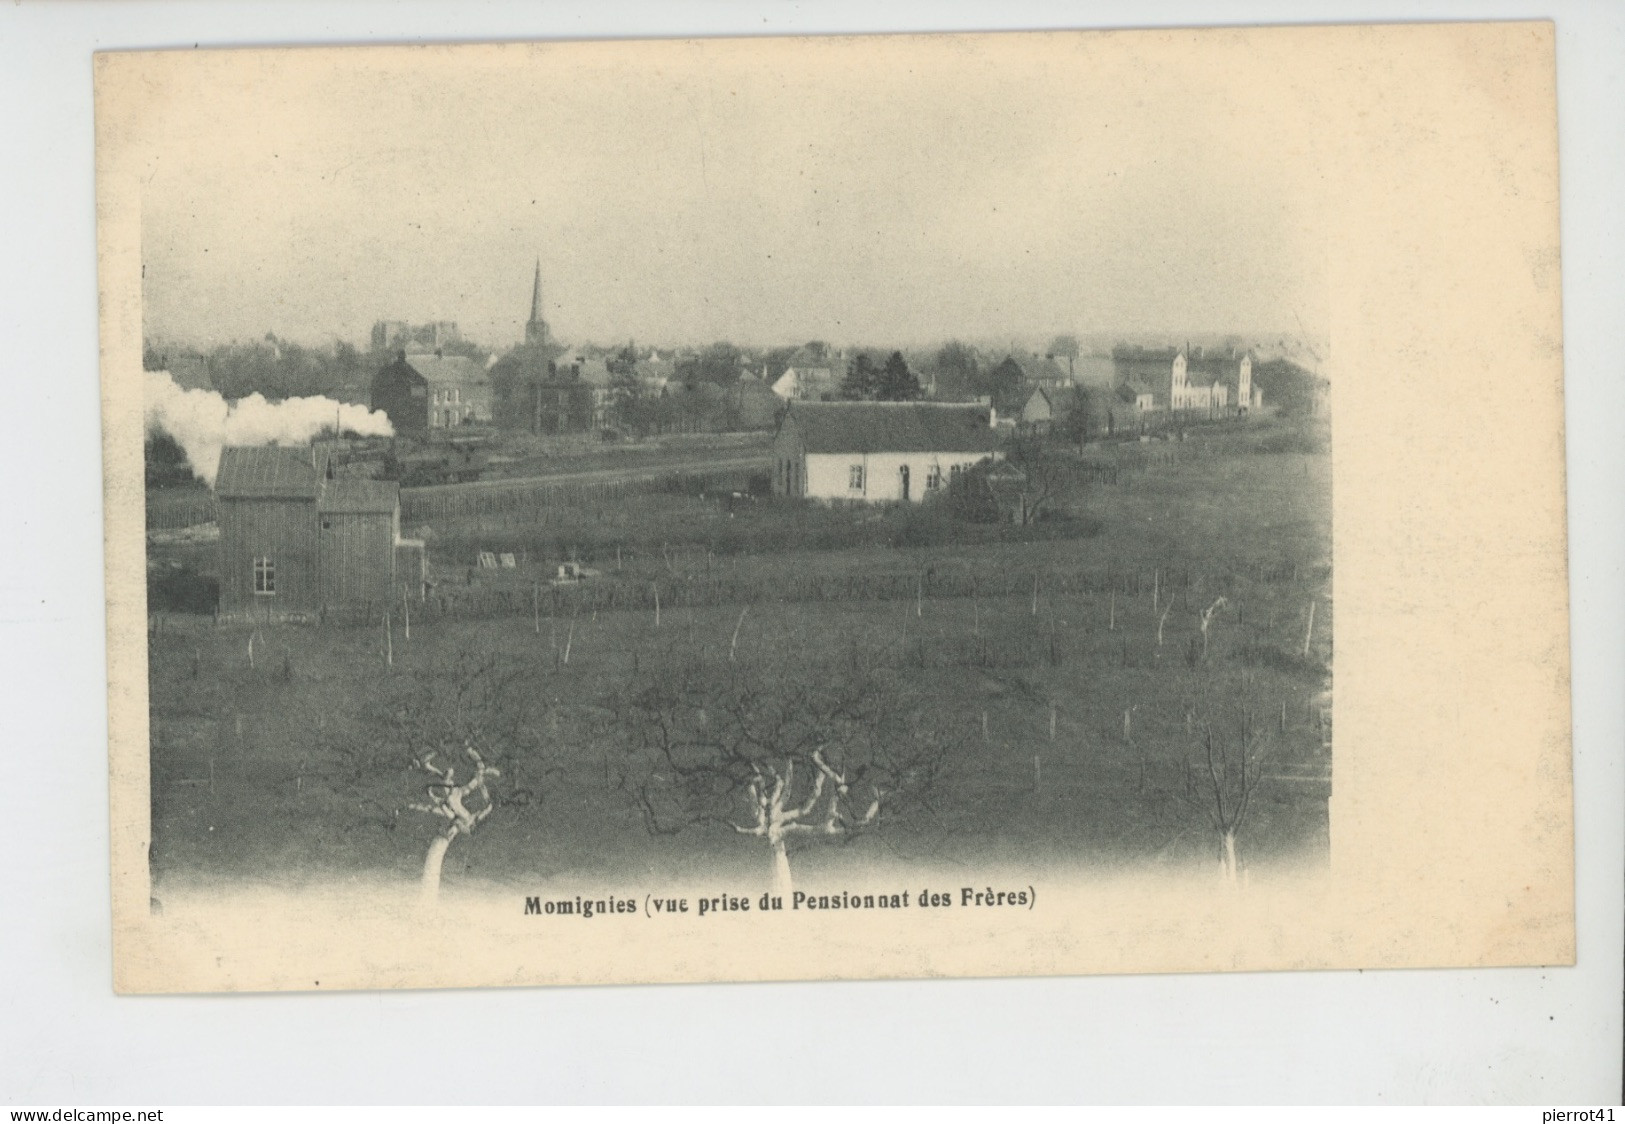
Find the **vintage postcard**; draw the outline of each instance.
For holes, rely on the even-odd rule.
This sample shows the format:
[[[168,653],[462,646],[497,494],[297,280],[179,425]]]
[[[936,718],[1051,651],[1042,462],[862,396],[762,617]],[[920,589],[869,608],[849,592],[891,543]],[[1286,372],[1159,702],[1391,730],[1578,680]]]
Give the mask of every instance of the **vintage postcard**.
[[[110,53],[96,60],[116,985],[127,993],[1568,963],[1574,955],[1555,72],[1549,23]]]

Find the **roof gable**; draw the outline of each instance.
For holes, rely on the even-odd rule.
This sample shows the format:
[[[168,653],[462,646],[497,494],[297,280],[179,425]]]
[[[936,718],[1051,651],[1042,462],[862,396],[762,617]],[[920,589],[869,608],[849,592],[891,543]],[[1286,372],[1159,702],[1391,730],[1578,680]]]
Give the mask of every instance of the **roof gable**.
[[[405,364],[430,382],[465,385],[486,382],[488,377],[486,369],[472,359],[461,356],[449,356],[430,354],[406,355]]]
[[[315,499],[320,493],[325,476],[328,454],[323,450],[305,447],[253,446],[227,446],[222,449],[215,485],[216,496],[223,498],[284,498]]]
[[[797,401],[788,408],[783,425],[795,427],[807,452],[991,452],[997,447],[998,435],[990,426],[986,408],[920,403],[839,402],[815,403]]]

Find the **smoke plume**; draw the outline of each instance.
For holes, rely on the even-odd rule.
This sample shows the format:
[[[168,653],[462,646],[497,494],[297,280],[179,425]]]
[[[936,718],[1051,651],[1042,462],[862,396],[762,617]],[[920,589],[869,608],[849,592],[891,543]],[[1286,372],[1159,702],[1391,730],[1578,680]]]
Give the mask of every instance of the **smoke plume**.
[[[334,426],[365,436],[389,436],[393,430],[385,413],[323,397],[297,397],[273,403],[256,393],[231,404],[214,390],[182,389],[166,371],[145,372],[145,421],[148,434],[163,431],[182,447],[194,471],[212,488],[223,445],[301,445]]]

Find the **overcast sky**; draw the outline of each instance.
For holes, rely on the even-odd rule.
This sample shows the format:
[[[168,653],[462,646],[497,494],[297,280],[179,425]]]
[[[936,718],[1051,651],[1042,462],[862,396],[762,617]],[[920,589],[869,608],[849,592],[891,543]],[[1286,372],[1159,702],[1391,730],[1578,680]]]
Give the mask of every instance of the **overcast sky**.
[[[925,343],[947,337],[1044,337],[1059,332],[1325,332],[1326,266],[1313,130],[1270,74],[1278,68],[1211,37],[1185,55],[1165,42],[1151,55],[1116,37],[991,38],[553,45],[476,53],[454,48],[183,54],[141,123],[152,153],[142,198],[146,334],[201,343],[262,337],[363,342],[374,319],[456,319],[467,336],[496,347],[522,339],[535,259],[541,258],[547,319],[569,341]]]

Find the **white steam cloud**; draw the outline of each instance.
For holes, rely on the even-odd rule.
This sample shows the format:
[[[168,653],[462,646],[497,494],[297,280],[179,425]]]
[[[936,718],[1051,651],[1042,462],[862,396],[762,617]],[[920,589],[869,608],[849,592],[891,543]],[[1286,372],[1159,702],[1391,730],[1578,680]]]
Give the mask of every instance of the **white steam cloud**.
[[[297,397],[273,403],[256,393],[231,404],[214,390],[182,389],[166,371],[147,371],[145,379],[145,421],[148,434],[161,431],[173,438],[183,449],[195,473],[213,487],[221,450],[225,445],[304,444],[334,425],[364,436],[391,436],[393,427],[385,413],[323,397]]]

